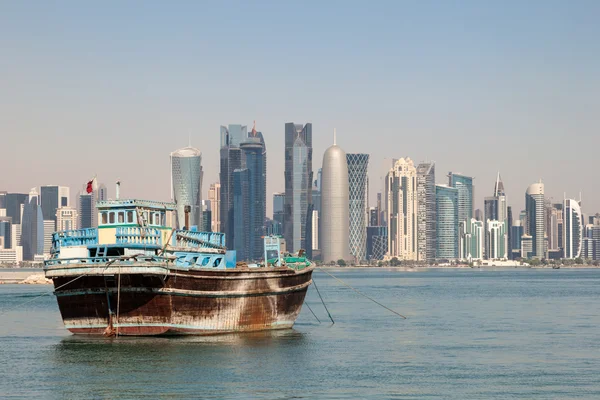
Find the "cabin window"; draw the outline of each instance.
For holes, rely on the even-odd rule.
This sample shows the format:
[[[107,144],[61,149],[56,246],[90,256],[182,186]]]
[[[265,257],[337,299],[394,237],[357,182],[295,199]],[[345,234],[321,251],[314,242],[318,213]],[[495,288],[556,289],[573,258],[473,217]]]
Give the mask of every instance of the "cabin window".
[[[210,257],[204,257],[201,264],[203,266],[207,266],[210,261]]]
[[[195,265],[198,259],[198,256],[194,257],[193,256],[190,260],[190,264],[193,265]]]
[[[127,214],[127,223],[133,223],[134,221],[133,211],[128,211]]]
[[[114,224],[115,222],[115,214],[114,212],[110,212],[109,215],[109,222],[110,224]]]
[[[223,258],[217,257],[219,258],[216,258],[213,264],[213,267],[218,267],[222,259]]]
[[[102,216],[102,224],[107,224],[107,222],[108,218],[107,213],[103,213],[101,214]]]
[[[118,223],[120,223],[121,224],[125,222],[124,219],[125,215],[124,217],[124,212],[119,212],[118,215]]]

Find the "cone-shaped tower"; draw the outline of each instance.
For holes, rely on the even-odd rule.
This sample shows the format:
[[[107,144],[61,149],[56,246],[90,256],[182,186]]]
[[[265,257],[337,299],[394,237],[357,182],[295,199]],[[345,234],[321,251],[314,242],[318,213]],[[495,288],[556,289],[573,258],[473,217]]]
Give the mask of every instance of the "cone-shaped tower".
[[[336,261],[340,259],[350,260],[349,244],[349,203],[348,170],[346,154],[340,147],[335,144],[335,129],[334,131],[334,144],[325,151],[322,166],[321,228],[322,260],[326,262]]]

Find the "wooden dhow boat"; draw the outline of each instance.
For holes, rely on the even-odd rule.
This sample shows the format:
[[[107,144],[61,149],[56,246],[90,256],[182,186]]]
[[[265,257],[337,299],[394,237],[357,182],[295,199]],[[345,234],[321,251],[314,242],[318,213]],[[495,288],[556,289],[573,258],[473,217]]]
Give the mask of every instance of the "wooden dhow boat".
[[[56,297],[65,327],[74,334],[109,335],[152,335],[211,334],[292,328],[301,310],[314,268],[313,264],[301,254],[291,256],[285,252],[285,240],[277,236],[264,237],[265,259],[262,264],[236,263],[235,252],[226,251],[224,233],[200,232],[194,229],[172,229],[176,204],[142,200],[111,200],[97,202],[99,227],[56,232],[53,236],[52,256],[44,263],[45,276],[53,280]]]

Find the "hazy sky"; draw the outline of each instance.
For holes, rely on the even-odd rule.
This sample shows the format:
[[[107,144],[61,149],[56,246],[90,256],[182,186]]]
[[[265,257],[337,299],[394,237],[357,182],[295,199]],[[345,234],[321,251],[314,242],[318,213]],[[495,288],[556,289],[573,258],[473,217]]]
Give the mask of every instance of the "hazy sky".
[[[73,192],[96,173],[114,195],[113,182],[120,177],[124,197],[169,199],[169,153],[191,141],[203,152],[204,192],[218,177],[219,126],[238,122],[251,127],[253,119],[264,135],[268,152],[268,193],[283,191],[284,122],[313,123],[314,171],[320,167],[324,150],[331,144],[333,127],[337,128],[339,145],[349,152],[370,153],[371,200],[380,189],[384,159],[410,157],[416,161],[435,160],[439,184],[450,170],[476,176],[476,206],[482,207],[483,197],[491,194],[497,170],[501,171],[509,202],[517,211],[524,207],[524,194],[528,184],[543,178],[547,194],[559,200],[564,192],[575,198],[582,189],[584,213],[600,212],[600,193],[597,155],[600,144],[600,1],[536,1],[437,1],[199,2],[130,1],[122,2],[0,1],[0,135],[1,161],[0,190],[27,192],[31,187],[47,184],[69,185]]]

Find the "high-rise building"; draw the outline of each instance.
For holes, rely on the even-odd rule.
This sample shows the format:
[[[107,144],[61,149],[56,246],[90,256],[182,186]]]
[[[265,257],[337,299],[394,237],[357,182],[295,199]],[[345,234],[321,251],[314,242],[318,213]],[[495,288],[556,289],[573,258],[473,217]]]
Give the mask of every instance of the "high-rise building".
[[[473,216],[474,195],[473,178],[462,174],[449,172],[448,176],[449,180],[449,186],[458,189],[459,213],[459,221],[469,221]]]
[[[56,223],[52,220],[43,220],[43,249],[42,253],[45,257],[49,256],[52,246],[52,236],[55,230]]]
[[[387,238],[387,226],[368,226],[367,229],[367,260],[383,260],[387,252],[388,239]]]
[[[541,259],[545,257],[546,250],[545,225],[546,220],[545,213],[544,184],[540,181],[529,186],[526,193],[526,211],[527,219],[525,229],[525,233],[529,236],[531,236],[531,257],[534,258]]]
[[[202,226],[198,228],[200,231],[205,232],[212,232],[212,217],[211,202],[208,200],[202,200]]]
[[[319,213],[317,210],[313,210],[312,215],[312,222],[311,226],[312,230],[312,250],[317,250],[319,249],[318,245],[319,241]]]
[[[484,221],[484,211],[483,211],[480,209],[476,209],[474,213],[474,218],[478,221]]]
[[[34,260],[35,255],[42,255],[44,248],[44,227],[43,216],[41,207],[39,194],[35,188],[32,188],[29,194],[28,201],[24,207],[22,223],[22,230],[21,241],[23,248],[23,260]]]
[[[6,193],[4,203],[5,201],[6,216],[12,218],[12,224],[17,225],[21,224],[21,206],[27,203],[28,198],[28,194],[16,193]]]
[[[369,210],[369,219],[368,226],[379,226],[379,210],[375,207],[370,207]]]
[[[417,174],[413,161],[409,158],[397,160],[392,168],[387,175],[386,180],[386,186],[388,230],[388,258],[394,258],[395,257],[401,260],[417,260],[418,255],[417,242]]]
[[[60,186],[48,185],[46,186],[41,186],[40,190],[41,202],[41,206],[44,220],[53,220],[56,224],[56,210],[60,207],[68,207],[70,204],[69,200],[70,196],[70,191],[68,187]]]
[[[358,261],[366,260],[366,231],[368,216],[368,181],[367,172],[369,160],[369,155],[361,153],[346,153],[348,167],[349,191],[349,238],[350,254]]]
[[[273,193],[273,232],[278,232],[281,236],[283,233],[284,215],[285,193]]]
[[[222,232],[221,227],[221,220],[220,215],[221,209],[220,205],[221,199],[221,186],[219,182],[211,183],[208,194],[208,198],[210,203],[211,215],[211,232]]]
[[[579,258],[581,256],[583,233],[583,225],[581,208],[578,201],[571,199],[565,199],[563,205],[563,232],[564,243],[563,247],[564,251],[564,258],[571,259]]]
[[[93,219],[95,203],[93,194],[84,192],[78,194],[77,208],[78,220],[78,229],[90,228],[94,227]]]
[[[241,169],[236,169],[233,173],[233,212],[231,220],[234,224],[232,233],[233,239],[233,248],[236,252],[237,260],[244,261],[248,261],[252,259],[251,250],[251,242],[252,236],[249,228],[250,224],[250,191],[249,176],[250,174],[248,169],[245,168]]]
[[[202,183],[203,173],[201,163],[201,153],[198,149],[188,146],[172,152],[170,156],[171,160],[172,190],[173,200],[176,204],[177,212],[177,227],[182,228],[185,226],[185,207],[190,206],[189,220],[190,226],[195,226],[199,229],[202,225]]]
[[[512,208],[511,206],[507,206],[507,218],[506,223],[508,248],[507,250],[509,258],[510,259],[512,259],[512,233],[513,219]]]
[[[487,197],[484,200],[484,209],[485,213],[484,218],[485,242],[485,256],[489,259],[496,259],[499,257],[491,257],[492,252],[491,247],[492,246],[490,233],[498,233],[496,228],[491,232],[488,226],[488,221],[496,221],[504,224],[504,233],[506,236],[504,243],[508,244],[508,236],[509,234],[506,229],[508,222],[508,211],[506,197],[502,180],[498,172],[496,183],[495,181],[493,196]],[[504,250],[508,250],[508,245],[506,245]]]
[[[227,127],[221,125],[220,132],[221,137],[220,160],[220,191],[221,197],[220,206],[221,232],[226,233],[226,245],[229,249],[234,247],[234,225],[233,216],[234,212],[233,177],[234,170],[243,168],[242,153],[240,146],[241,142],[247,140],[247,127],[240,125],[230,125]]]
[[[481,260],[483,259],[484,227],[483,221],[479,221],[474,218],[472,218],[466,227],[465,238],[465,247],[460,258],[470,261]]]
[[[248,170],[248,208],[248,223],[245,227],[249,234],[249,247],[247,250],[248,259],[255,260],[261,259],[263,255],[263,237],[265,233],[266,205],[266,148],[264,140],[261,133],[256,131],[255,126],[251,133],[240,145],[242,152],[242,167]],[[236,230],[233,234],[237,234]]]
[[[440,260],[456,260],[459,256],[459,189],[443,185],[436,185],[436,192],[437,244],[436,257]]]
[[[306,248],[307,235],[306,227],[309,208],[312,204],[312,182],[313,178],[312,163],[312,124],[300,125],[292,123],[285,123],[285,197],[284,220],[284,235],[289,251],[296,251]],[[322,215],[321,226],[326,219]],[[325,237],[324,233],[321,238],[322,244]]]
[[[511,238],[511,249],[521,251],[522,244],[521,243],[521,239],[524,233],[524,228],[521,224],[521,220],[516,220],[512,226],[511,231],[512,229]],[[519,252],[519,257],[521,256]]]
[[[418,260],[430,263],[434,261],[436,257],[436,224],[437,220],[436,215],[436,199],[435,176],[435,163],[422,163],[417,166],[417,236]]]
[[[78,214],[76,209],[71,207],[59,207],[56,213],[56,231],[64,231],[77,229]]]
[[[525,259],[529,259],[534,257],[533,250],[533,240],[532,236],[527,234],[523,234],[521,238],[521,257]]]
[[[508,237],[506,233],[506,227],[505,222],[494,220],[487,220],[487,232],[489,249],[488,249],[487,258],[491,260],[501,260],[508,259]]]
[[[13,245],[12,240],[12,218],[3,216],[0,219],[0,237],[3,242],[3,248],[7,249],[11,249]]]
[[[334,134],[334,144],[326,150],[323,157],[322,172],[322,196],[321,245],[322,261],[327,262],[350,259],[349,238],[349,194],[348,167],[346,154],[335,142],[335,132]]]

